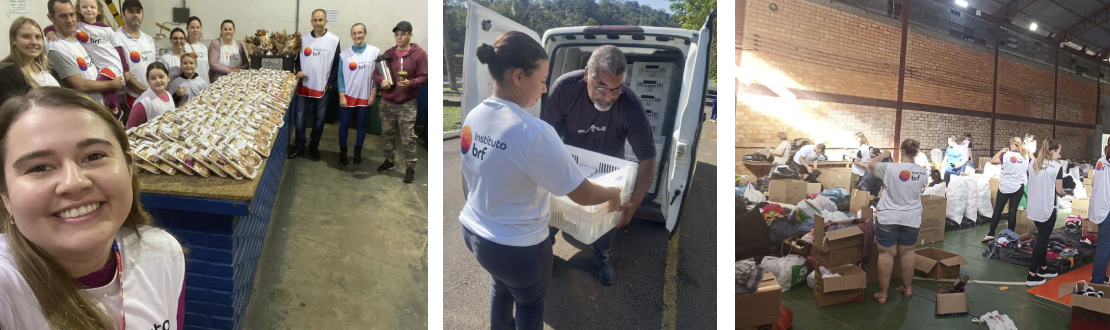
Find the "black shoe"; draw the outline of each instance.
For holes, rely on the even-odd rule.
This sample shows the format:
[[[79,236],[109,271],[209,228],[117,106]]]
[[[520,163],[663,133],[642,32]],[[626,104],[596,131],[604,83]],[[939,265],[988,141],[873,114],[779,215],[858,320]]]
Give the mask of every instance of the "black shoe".
[[[415,170],[412,168],[408,168],[406,171],[403,181],[403,182],[407,183],[411,183],[414,181],[415,175]]]
[[[315,160],[320,160],[321,156],[319,152],[318,147],[310,147],[309,152],[310,157]]]
[[[615,272],[611,266],[608,261],[599,261],[595,260],[595,265],[597,268],[597,273],[599,281],[603,286],[610,286],[614,284],[615,280]]]
[[[1038,269],[1036,273],[1039,277],[1048,278],[1053,278],[1058,276],[1058,270],[1054,269],[1051,268],[1053,267],[1050,267],[1046,269]]]
[[[1035,275],[1031,275],[1027,274],[1027,278],[1026,283],[1027,286],[1037,286],[1045,283],[1046,281],[1047,280],[1043,277]]]
[[[354,163],[356,164],[360,164],[362,160],[361,155],[362,146],[355,146],[354,149]]]
[[[343,165],[347,165],[348,163],[347,151],[347,147],[345,146],[340,146],[340,153],[339,162]]]
[[[378,168],[377,171],[380,172],[384,172],[389,171],[389,170],[394,168],[394,162],[391,160],[386,159]]]
[[[295,148],[288,154],[287,158],[290,159],[294,159],[302,155],[304,151],[302,148]]]

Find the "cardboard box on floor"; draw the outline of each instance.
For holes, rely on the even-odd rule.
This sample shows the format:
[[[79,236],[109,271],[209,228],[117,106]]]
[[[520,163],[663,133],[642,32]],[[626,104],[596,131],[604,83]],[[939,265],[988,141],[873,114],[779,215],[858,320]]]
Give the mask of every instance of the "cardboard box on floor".
[[[869,192],[863,190],[853,189],[852,191],[850,203],[849,212],[853,217],[857,217],[858,211],[868,207],[873,198]]]
[[[995,205],[996,205],[998,188],[1000,182],[998,178],[991,178],[990,181],[990,190],[992,210]]]
[[[960,273],[960,265],[965,265],[969,263],[960,255],[934,248],[924,248],[915,251],[915,272],[932,279],[942,279],[958,277]]]
[[[1089,210],[1090,198],[1076,198],[1072,200],[1072,204],[1071,215],[1079,216],[1085,219],[1089,219]]]
[[[863,244],[863,231],[858,227],[852,227],[826,232],[825,229],[825,219],[819,215],[814,216],[814,242],[810,254],[816,261],[818,265],[829,267],[834,267],[852,263],[857,263],[863,261],[859,246]],[[871,217],[863,217],[863,219],[868,219]]]
[[[879,246],[877,242],[874,242],[874,248],[872,253],[867,262],[863,268],[867,275],[867,284],[878,283],[878,264]],[[902,270],[900,262],[901,259],[896,256],[893,260],[894,263],[891,274],[891,280],[897,279],[902,277]]]
[[[857,266],[849,265],[828,269],[832,272],[841,275],[834,277],[825,277],[818,271],[815,276],[815,283],[813,291],[813,296],[817,306],[822,307],[852,302],[862,301],[864,292],[867,286],[866,279],[866,273]]]
[[[948,285],[938,283],[936,291],[936,316],[943,316],[967,315],[969,312],[966,292],[952,293],[943,293]]]
[[[837,188],[843,188],[849,190],[856,188],[857,187],[851,187],[851,179],[852,175],[851,168],[830,168],[826,169],[820,169],[821,173],[817,180],[822,184],[822,188],[826,190]]]
[[[1072,318],[1071,329],[1075,330],[1102,329],[1106,329],[1110,328],[1110,294],[1101,298],[1082,295],[1074,294],[1076,283],[1063,283],[1059,289],[1059,300],[1071,294]],[[1110,292],[1110,286],[1097,284],[1089,284],[1096,291]]]
[[[929,195],[921,195],[922,214],[922,218],[919,230],[918,240],[916,245],[923,245],[943,241],[945,236],[945,219],[946,205],[947,201],[944,197]]]
[[[1082,228],[1084,233],[1095,234],[1099,233],[1099,225],[1092,222],[1088,219],[1086,219],[1082,221]]]
[[[1027,211],[1023,210],[1019,210],[1016,217],[1017,221],[1014,230],[1018,235],[1033,234],[1037,232],[1036,226],[1034,221],[1030,220],[1028,217]]]
[[[821,183],[810,183],[799,180],[772,180],[769,185],[769,201],[794,205],[806,199],[807,194],[817,193],[821,192]]]
[[[755,292],[748,294],[735,296],[736,305],[736,328],[756,327],[776,323],[778,319],[782,293],[781,288],[773,274],[769,273],[764,273],[763,279]]]

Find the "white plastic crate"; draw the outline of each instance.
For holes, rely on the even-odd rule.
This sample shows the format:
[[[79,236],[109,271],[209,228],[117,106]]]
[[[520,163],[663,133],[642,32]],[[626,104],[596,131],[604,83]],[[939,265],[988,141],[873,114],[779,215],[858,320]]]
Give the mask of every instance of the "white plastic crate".
[[[656,157],[658,161],[662,152],[663,145],[665,141],[665,137],[659,136],[654,136],[654,142],[656,153]],[[638,161],[638,159],[635,155],[630,144],[626,141],[624,149],[624,156],[626,160],[634,161]]]
[[[549,225],[568,233],[573,237],[583,243],[591,244],[614,227],[621,217],[621,212],[608,212],[608,203],[591,206],[582,206],[574,202],[567,196],[558,197],[552,196],[551,201]],[[621,191],[621,199],[622,203],[630,200],[638,167],[637,163],[569,146],[565,146],[579,165],[586,165],[597,169],[598,173],[605,173],[590,180],[601,185],[619,187]]]
[[[659,110],[655,110],[645,109],[646,110],[646,114],[648,118],[650,123],[657,124],[655,123],[661,124],[663,121],[664,112]]]
[[[640,94],[639,97],[641,102],[645,109],[654,110],[662,112],[664,111],[668,103],[668,96],[662,95]]]
[[[650,123],[651,127],[653,136],[658,137],[662,136],[662,132],[661,130],[662,126],[661,122],[658,123],[652,122]]]
[[[670,62],[637,62],[633,64],[632,77],[655,78],[669,78],[673,77],[677,69],[674,63]]]
[[[629,84],[630,88],[638,94],[666,95],[672,91],[672,79],[667,78],[633,77]]]

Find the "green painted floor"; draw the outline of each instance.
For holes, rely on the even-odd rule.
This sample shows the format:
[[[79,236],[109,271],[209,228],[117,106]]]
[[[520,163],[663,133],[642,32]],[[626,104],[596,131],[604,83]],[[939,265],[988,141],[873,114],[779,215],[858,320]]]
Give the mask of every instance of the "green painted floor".
[[[995,310],[1010,317],[1020,329],[1068,329],[1070,322],[1070,307],[1027,293],[1028,287],[1011,285],[1007,291],[1000,290],[1000,286],[972,283],[967,286],[970,314],[966,316],[935,317],[935,289],[939,282],[918,280],[913,281],[914,296],[906,299],[893,289],[902,284],[900,279],[894,279],[891,284],[890,297],[886,305],[878,305],[872,295],[878,291],[878,283],[869,285],[862,302],[818,308],[813,301],[811,288],[805,286],[785,292],[782,297],[782,304],[794,312],[794,329],[816,329],[829,330],[854,329],[987,329],[987,324],[972,323],[972,319]],[[980,242],[990,228],[988,224],[977,227],[946,232],[945,241],[921,246],[936,248],[959,254],[970,263],[961,267],[961,273],[975,280],[1009,282],[1024,282],[1027,268],[996,260],[987,260],[982,255],[987,245]],[[1060,228],[1068,214],[1062,211],[1056,225]],[[999,225],[1000,230],[1007,227],[1004,219]]]

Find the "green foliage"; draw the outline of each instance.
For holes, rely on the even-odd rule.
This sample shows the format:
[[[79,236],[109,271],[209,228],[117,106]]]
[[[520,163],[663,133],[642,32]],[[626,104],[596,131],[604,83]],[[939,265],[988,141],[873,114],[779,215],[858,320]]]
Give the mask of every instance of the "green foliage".
[[[705,24],[705,20],[711,12],[715,11],[717,7],[716,0],[668,0],[672,3],[670,6],[674,16],[680,23],[682,28],[693,30],[698,30]],[[714,25],[713,30],[715,31],[711,45],[711,50],[710,79],[717,80],[717,38],[720,33],[714,20]]]
[[[613,0],[476,0],[476,3],[529,28],[541,36],[548,29],[560,27],[598,25],[621,25],[638,26],[681,27],[678,17],[662,10],[654,9],[646,5],[640,5],[637,1]],[[443,5],[444,11],[444,36],[449,54],[461,54],[465,46],[466,0],[445,0]],[[701,28],[699,24],[695,29]]]

